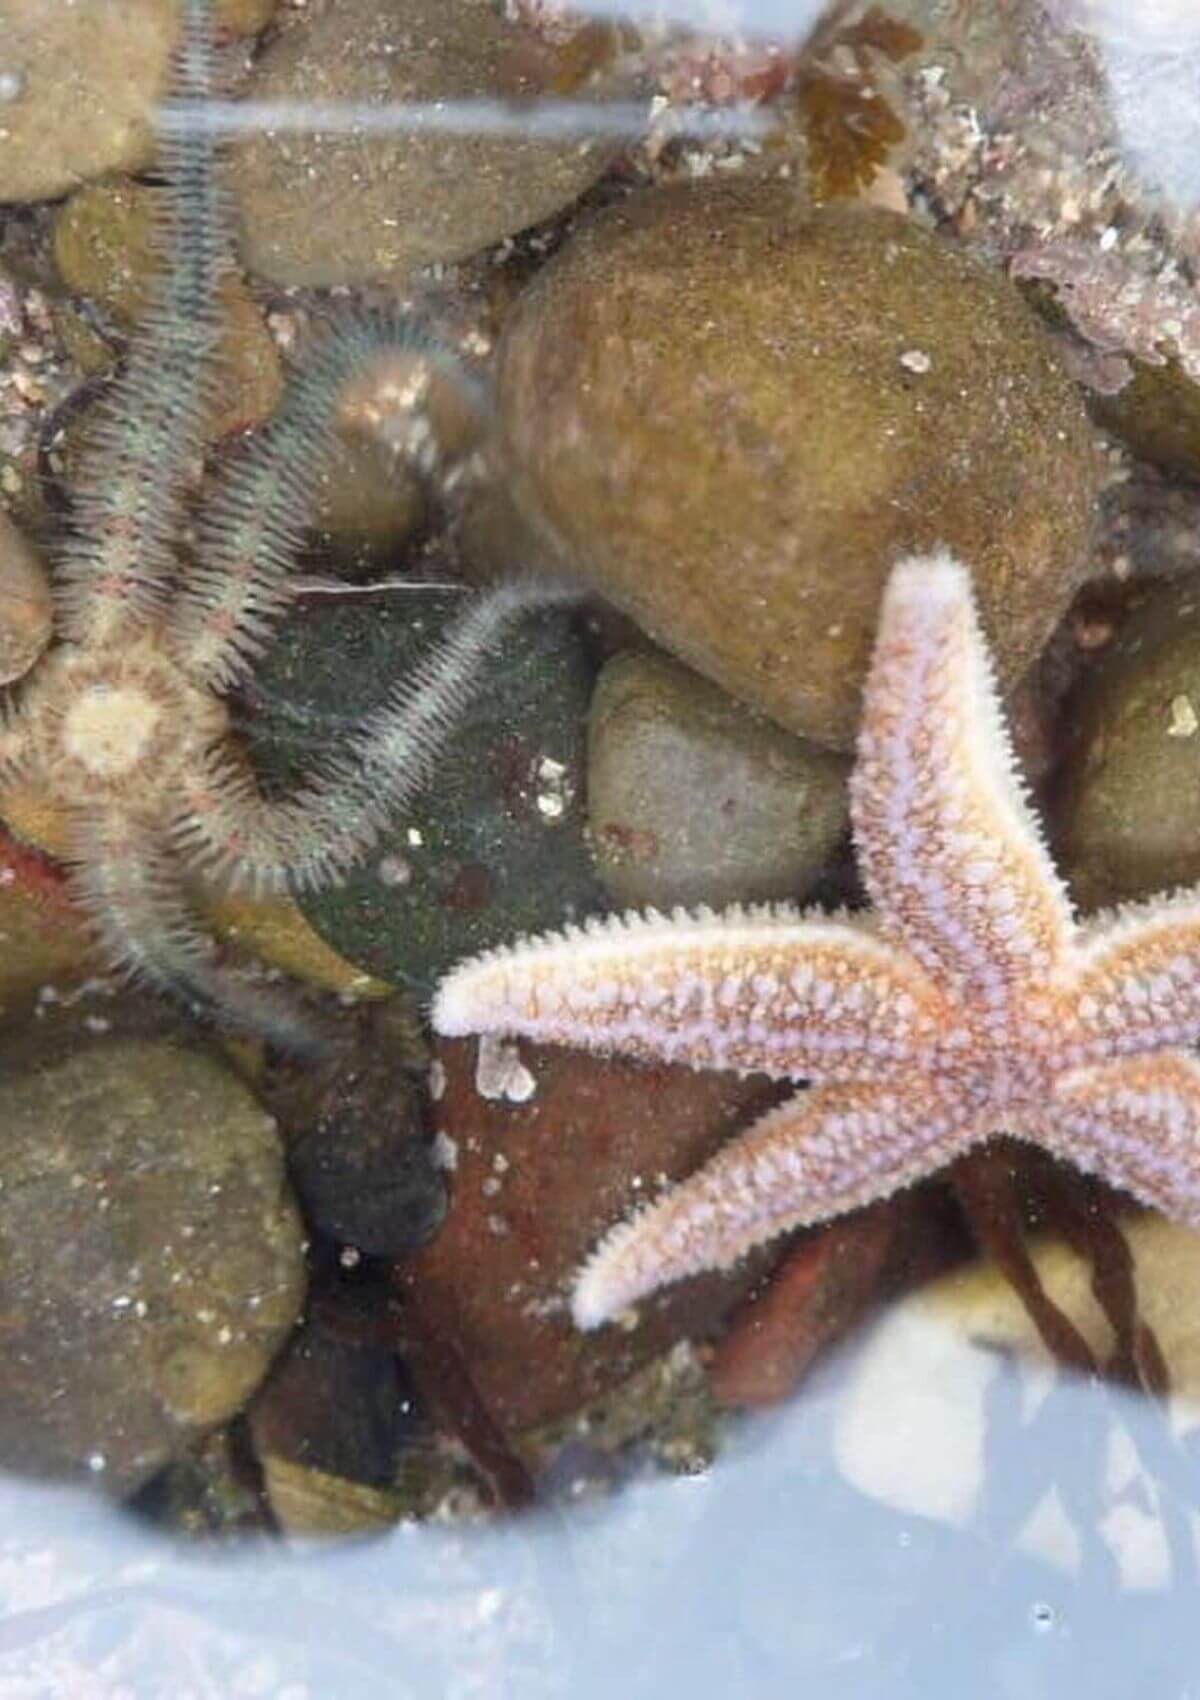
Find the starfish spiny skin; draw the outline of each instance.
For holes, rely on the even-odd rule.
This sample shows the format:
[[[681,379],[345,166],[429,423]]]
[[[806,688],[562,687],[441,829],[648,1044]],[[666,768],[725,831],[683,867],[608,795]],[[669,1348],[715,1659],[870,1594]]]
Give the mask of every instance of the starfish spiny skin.
[[[873,909],[858,917],[780,908],[618,917],[491,953],[460,966],[441,984],[432,1014],[440,1033],[498,1032],[642,1058],[766,1073],[811,1084],[732,1141],[701,1170],[609,1233],[576,1280],[571,1306],[579,1327],[596,1327],[657,1287],[705,1269],[724,1267],[778,1233],[854,1210],[935,1172],[974,1145],[1001,1131],[1037,1143],[1183,1222],[1200,1224],[1200,1066],[1184,1049],[1200,1040],[1200,895],[1184,893],[1077,924],[1018,778],[966,569],[942,552],[899,562],[885,590],[850,791],[854,844]]]

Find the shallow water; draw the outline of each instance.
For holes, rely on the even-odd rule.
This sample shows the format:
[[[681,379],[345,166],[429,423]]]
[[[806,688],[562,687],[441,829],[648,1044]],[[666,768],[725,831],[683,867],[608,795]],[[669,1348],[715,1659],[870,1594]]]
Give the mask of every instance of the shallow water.
[[[1058,1264],[1035,1237],[1039,1272],[1109,1378],[1052,1367],[1045,1340],[1002,1279],[943,1273],[962,1259],[960,1242],[918,1266],[937,1289],[913,1296],[897,1278],[883,1308],[816,1364],[787,1403],[763,1416],[682,1420],[681,1431],[616,1446],[614,1463],[586,1427],[534,1454],[535,1509],[517,1518],[449,1520],[455,1507],[479,1512],[489,1493],[460,1468],[435,1517],[352,1543],[246,1537],[199,1549],[82,1490],[6,1479],[0,1485],[0,1695],[417,1695],[658,1693],[673,1682],[698,1695],[775,1695],[805,1683],[830,1696],[1055,1695],[1199,1694],[1192,1641],[1200,1542],[1198,1241],[1129,1228],[1142,1292],[1113,1296],[1113,1242],[1080,1230]],[[1049,19],[1090,32],[1088,115],[1104,107],[1132,177],[1115,200],[1066,149],[1080,92],[1035,63],[1001,71],[992,8],[972,0],[898,0],[881,11],[936,40],[949,68],[911,77],[871,61],[906,120],[878,192],[1016,270],[1061,287],[1059,333],[1074,337],[1072,375],[1104,395],[1112,359],[1157,361],[1160,341],[1200,368],[1195,291],[1200,34],[1185,5],[1146,2],[1139,14],[1095,0],[1054,0]],[[740,32],[740,43],[653,36],[663,66],[656,138],[580,194],[593,207],[651,182],[751,170],[775,123],[772,103],[703,105],[689,130],[677,90],[757,87],[763,47],[799,37],[817,6],[746,0],[731,9],[683,0],[662,10],[673,24]],[[1150,471],[1140,444],[1111,449],[1096,580],[1051,642],[1045,698],[1059,707],[1119,625],[1127,586],[1198,566],[1191,481],[1162,460]],[[286,643],[242,692],[237,712],[283,770],[340,731],[344,714],[310,654],[297,696]],[[397,561],[365,534],[347,551],[306,556],[313,604],[351,553],[370,575],[445,579],[436,527],[418,528],[419,544]],[[46,258],[47,215],[31,203],[0,209],[0,350],[4,350],[5,261]],[[487,284],[439,263],[422,285],[470,350]],[[545,221],[544,236],[497,245],[504,292],[523,288],[574,217],[571,207]],[[33,525],[17,473],[62,471],[30,448],[10,410],[0,444],[13,484],[0,487],[22,523]],[[473,129],[480,107],[449,102],[415,113],[372,109],[382,130]],[[499,131],[585,127],[588,108],[567,98],[544,111],[493,106]],[[1166,257],[1129,318],[1120,294],[1131,229]],[[546,745],[538,805],[548,817],[573,806],[571,757]],[[330,297],[279,283],[261,292],[276,315],[327,314]],[[596,131],[626,133],[648,101],[620,86]],[[451,946],[426,943],[408,981],[425,997]],[[26,323],[7,353],[23,387],[40,364],[20,352],[40,328]],[[1111,242],[1085,198],[1090,189],[1124,221]],[[513,1059],[491,1059],[512,1102],[525,1088]],[[1014,1223],[997,1208],[992,1252],[1012,1253]],[[820,894],[845,896],[847,871],[830,860]],[[1142,1329],[1162,1347],[1172,1391],[1164,1394]],[[1054,1198],[1041,1226],[1063,1235],[1070,1208]],[[390,846],[386,883],[411,877],[400,848]],[[319,1279],[332,1287],[330,1245],[318,1241]],[[1090,1193],[1084,1210],[1108,1223],[1108,1199]],[[360,292],[376,304],[399,286],[371,283]],[[1171,736],[1189,723],[1175,694]],[[63,400],[52,383],[34,412]],[[681,1473],[662,1469],[674,1441]],[[1077,189],[1083,212],[1062,216]]]

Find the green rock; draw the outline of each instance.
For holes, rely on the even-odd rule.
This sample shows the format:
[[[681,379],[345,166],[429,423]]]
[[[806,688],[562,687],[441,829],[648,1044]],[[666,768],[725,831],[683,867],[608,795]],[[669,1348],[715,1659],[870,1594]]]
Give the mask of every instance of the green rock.
[[[1085,911],[1200,881],[1200,579],[1194,576],[1154,590],[1126,623],[1073,706],[1074,739],[1063,772],[1054,816],[1061,867]]]
[[[591,867],[583,830],[582,776],[590,670],[567,615],[533,618],[507,641],[437,771],[404,816],[337,888],[301,897],[302,909],[317,932],[353,964],[383,979],[427,991],[453,961],[524,932],[542,930],[606,906]],[[464,605],[461,591],[413,591],[354,596],[308,609],[287,624],[256,674],[262,712],[254,729],[255,748],[265,753],[268,770],[291,781],[343,744]]]
[[[847,827],[846,758],[798,739],[731,700],[719,689],[670,658],[651,654],[625,654],[608,663],[600,675],[591,705],[588,763],[588,806],[593,849],[600,875],[612,897],[622,905],[659,907],[796,897],[810,887],[826,867]]]
[[[906,218],[863,205],[832,204],[808,214],[786,185],[729,181],[676,185],[633,196],[584,223],[525,291],[505,324],[498,367],[499,463],[531,521],[556,540],[563,563],[631,615],[665,648],[794,731],[837,746],[852,741],[882,583],[898,555],[946,544],[971,567],[1004,685],[1011,687],[1043,645],[1083,577],[1098,468],[1085,411],[1043,328],[1008,280]]]

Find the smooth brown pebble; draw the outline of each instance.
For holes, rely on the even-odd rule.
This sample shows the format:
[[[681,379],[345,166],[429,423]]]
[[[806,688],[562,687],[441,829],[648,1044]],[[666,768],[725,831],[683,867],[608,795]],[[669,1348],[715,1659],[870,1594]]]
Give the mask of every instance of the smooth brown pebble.
[[[53,609],[47,569],[39,553],[4,512],[0,509],[0,684],[8,684],[22,677],[30,668],[49,642],[53,627]]]

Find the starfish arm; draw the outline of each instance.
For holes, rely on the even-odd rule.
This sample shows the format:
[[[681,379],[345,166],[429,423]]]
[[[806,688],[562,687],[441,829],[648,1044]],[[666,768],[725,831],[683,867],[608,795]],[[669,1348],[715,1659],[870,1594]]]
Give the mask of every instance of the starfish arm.
[[[336,446],[340,404],[354,383],[376,371],[385,376],[401,362],[405,381],[393,378],[394,407],[425,427],[419,438],[432,459],[432,439],[424,413],[431,371],[436,367],[455,379],[458,392],[472,394],[458,365],[407,318],[382,314],[349,316],[321,341],[291,382],[274,422],[260,434],[204,511],[197,531],[197,560],[169,617],[172,642],[182,664],[195,677],[223,691],[245,674],[291,596],[291,577],[329,457]]]
[[[1072,1071],[1058,1078],[1044,1112],[1005,1123],[1005,1131],[1042,1145],[1114,1186],[1130,1192],[1175,1221],[1200,1226],[1200,1064],[1183,1050],[1164,1050],[1152,1055],[1135,1056]]]
[[[866,685],[856,767],[851,779],[851,810],[857,851],[866,886],[887,932],[903,941],[931,975],[986,1011],[1009,1012],[1059,967],[1073,931],[1072,913],[1018,779],[989,658],[979,626],[966,570],[945,552],[899,562],[884,593],[876,645]]]
[[[484,954],[457,967],[440,985],[433,1007],[434,1028],[447,1035],[496,1031],[638,1058],[765,1073],[781,1078],[882,1080],[912,1068],[931,1055],[944,1017],[938,997],[916,965],[863,924],[780,907],[615,916]]]
[[[230,972],[215,961],[212,946],[198,928],[183,894],[183,874],[169,854],[164,853],[158,823],[133,824],[127,815],[112,809],[96,813],[77,811],[72,818],[71,883],[75,897],[91,921],[112,966],[148,984],[202,1018],[252,1034],[293,1053],[314,1053],[322,1047],[321,1035],[292,1000]]]
[[[203,127],[180,125],[161,135],[161,154],[172,188],[162,217],[167,266],[156,296],[145,316],[124,372],[100,412],[96,449],[80,482],[75,511],[75,533],[55,585],[62,635],[80,644],[107,641],[147,623],[165,604],[175,572],[175,545],[185,519],[184,493],[192,459],[202,445],[213,389],[212,358],[219,341],[218,279],[222,268],[225,219],[215,171],[213,138]],[[207,5],[191,0],[184,8],[184,30],[172,86],[178,99],[198,102],[212,95],[212,57]]]
[[[1110,914],[1098,916],[1081,930],[1076,968],[1066,994],[1064,1038],[1082,1062],[1200,1042],[1200,893],[1190,891],[1160,900],[1126,906]]]
[[[429,779],[463,715],[487,679],[487,663],[513,625],[536,610],[579,601],[580,592],[544,581],[520,580],[497,586],[478,595],[428,655],[400,681],[383,707],[370,716],[347,752],[289,798],[269,801],[260,794],[248,767],[215,745],[183,780],[184,803],[173,824],[173,839],[182,854],[210,879],[233,886],[248,885],[257,890],[312,889],[330,884],[372,846],[386,821],[411,800]]]
[[[608,1234],[578,1275],[571,1300],[574,1322],[584,1330],[598,1326],[657,1288],[701,1271],[728,1267],[752,1248],[794,1228],[820,1222],[870,1204],[941,1169],[985,1133],[953,1097],[915,1076],[894,1087],[852,1084],[813,1088],[767,1113],[692,1176]]]

